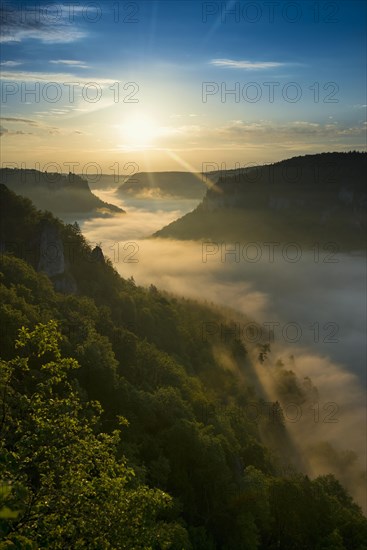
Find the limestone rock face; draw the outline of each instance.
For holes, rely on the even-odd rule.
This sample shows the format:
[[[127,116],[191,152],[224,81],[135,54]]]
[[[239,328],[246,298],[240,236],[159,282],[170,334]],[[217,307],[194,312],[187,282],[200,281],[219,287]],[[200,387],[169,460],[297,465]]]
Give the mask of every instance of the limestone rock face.
[[[45,223],[41,232],[39,244],[39,254],[38,271],[44,272],[50,279],[56,291],[66,294],[76,294],[78,290],[76,282],[69,269],[69,265],[65,258],[63,243],[57,227],[50,223]]]
[[[65,294],[76,294],[78,289],[77,290],[77,285],[75,280],[73,276],[68,273],[56,277],[52,279],[53,284],[55,291]]]
[[[43,271],[51,278],[55,276],[63,274],[65,271],[64,247],[58,231],[54,225],[47,223],[42,230],[40,240],[40,257],[38,267],[38,271]]]
[[[97,245],[92,251],[91,253],[91,257],[92,261],[101,263],[105,263],[105,260],[103,252],[100,246]]]

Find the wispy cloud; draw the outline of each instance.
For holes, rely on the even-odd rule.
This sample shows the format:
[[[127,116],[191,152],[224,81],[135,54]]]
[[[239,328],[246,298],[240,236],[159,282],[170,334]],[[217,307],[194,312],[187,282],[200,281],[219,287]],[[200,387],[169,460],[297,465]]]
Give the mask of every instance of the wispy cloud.
[[[48,125],[42,122],[32,119],[16,117],[0,117],[0,122],[9,124],[11,126],[20,127],[17,125],[22,125],[24,128],[24,130],[17,130],[13,128],[7,129],[3,128],[3,135],[11,136],[12,135],[42,135],[44,132],[49,133],[53,133],[57,128]],[[33,132],[26,131],[31,129]]]
[[[344,126],[340,125],[336,122],[326,124],[322,124],[318,122],[302,121],[294,121],[286,123],[277,123],[270,121],[262,120],[258,122],[248,122],[240,120],[234,120],[227,125],[216,130],[217,133],[227,139],[254,139],[255,136],[262,140],[274,140],[275,136],[280,136],[285,139],[292,139],[297,136],[301,136],[308,137],[312,139],[320,137],[335,138],[350,136],[363,136],[364,129],[360,126]]]
[[[55,82],[61,84],[73,82],[77,79],[80,84],[85,84],[92,83],[106,86],[110,84],[114,84],[116,81],[111,79],[90,77],[81,77],[74,74],[66,73],[57,73],[18,71],[8,71],[2,73],[2,80],[22,82],[36,82],[40,81],[51,82]]]
[[[36,121],[29,119],[20,118],[16,117],[1,117],[0,120],[7,122],[21,123],[28,124],[32,126],[37,126],[39,123]]]
[[[245,70],[249,70],[270,69],[285,66],[287,63],[264,61],[256,61],[242,60],[220,59],[214,59],[210,61],[210,64],[220,67]]]
[[[70,43],[85,37],[88,34],[83,30],[76,27],[75,23],[71,24],[67,19],[67,10],[65,10],[60,19],[50,20],[42,20],[39,15],[35,6],[19,6],[18,9],[14,6],[1,6],[1,10],[2,22],[1,27],[0,42],[4,43],[19,42],[30,39],[37,40],[46,43]]]
[[[32,135],[37,136],[37,138],[49,140],[49,136],[61,136],[86,135],[86,133],[74,127],[58,125],[51,125],[41,120],[37,120],[13,116],[15,117],[0,117],[0,124],[1,130],[0,135],[5,137],[13,136]],[[47,113],[56,116],[58,121],[60,120],[60,115],[68,114],[66,110],[53,109],[51,113]],[[9,128],[4,128],[3,123],[5,123]],[[20,125],[21,130],[18,129]],[[39,145],[40,149],[43,147]]]
[[[86,69],[90,67],[84,63],[86,62],[75,60],[67,60],[61,59],[59,60],[51,60],[50,63],[54,64],[58,64],[65,65],[71,67]]]
[[[34,39],[46,43],[69,43],[83,38],[87,35],[85,32],[74,29],[63,29],[62,27],[46,28],[45,27],[40,30],[36,28],[35,29],[29,28],[19,28],[15,29],[10,28],[4,29],[0,38],[0,43],[13,42],[20,42],[27,39]]]
[[[13,61],[9,60],[10,61],[6,61],[0,62],[0,66],[3,67],[14,67],[22,64],[22,63],[17,61]]]
[[[34,133],[30,132],[26,132],[18,130],[16,131],[12,131],[2,126],[0,126],[0,137],[24,135],[31,135]]]

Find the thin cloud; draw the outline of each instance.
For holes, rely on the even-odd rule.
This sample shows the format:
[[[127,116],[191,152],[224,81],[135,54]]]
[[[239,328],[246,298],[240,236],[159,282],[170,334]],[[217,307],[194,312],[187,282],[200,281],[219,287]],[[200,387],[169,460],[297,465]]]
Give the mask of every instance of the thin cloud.
[[[224,59],[214,59],[210,61],[210,64],[220,67],[245,70],[249,70],[270,69],[284,66],[287,64],[279,62],[261,61],[238,60]]]
[[[66,29],[61,26],[58,28],[42,28],[41,30],[29,28],[19,28],[15,29],[11,28],[4,29],[0,38],[0,43],[5,43],[14,42],[18,43],[28,39],[38,40],[44,43],[70,43],[86,37],[86,33],[75,29]]]
[[[237,120],[223,127],[215,129],[213,133],[225,139],[237,140],[258,139],[262,141],[267,140],[273,141],[275,136],[281,136],[285,139],[291,140],[296,137],[323,138],[335,139],[348,136],[363,136],[364,130],[362,126],[344,127],[335,122],[327,124],[305,121],[295,121],[284,124],[274,123],[270,121],[248,122]]]
[[[24,82],[34,82],[41,81],[52,82],[61,84],[73,82],[77,80],[79,84],[87,84],[91,83],[105,85],[113,84],[117,81],[109,79],[90,77],[82,77],[68,73],[57,73],[37,72],[15,71],[2,72],[2,80]]]
[[[1,10],[2,20],[0,39],[0,43],[19,42],[31,39],[40,41],[44,43],[70,43],[88,36],[86,32],[69,24],[67,18],[67,10],[63,11],[61,20],[53,21],[42,21],[35,13],[35,8],[22,6],[18,9],[14,9],[16,6],[2,6]]]
[[[84,63],[86,62],[75,60],[65,60],[61,59],[59,60],[51,60],[50,63],[54,64],[58,64],[65,65],[71,67],[86,69],[90,67]]]
[[[26,132],[18,130],[16,131],[12,131],[2,126],[0,126],[0,137],[4,136],[14,136],[23,135],[33,135],[33,133],[31,132]]]
[[[27,126],[35,127],[35,132],[37,133],[18,130],[8,130],[2,126],[1,135],[35,135],[39,136],[52,135],[62,135],[66,136],[74,134],[81,133],[77,130],[64,129],[57,127],[48,125],[43,122],[40,122],[30,119],[15,117],[0,117],[1,123],[5,122],[10,123],[23,124]],[[59,115],[64,113],[63,111],[59,111],[55,110],[55,114]]]
[[[14,67],[22,64],[21,62],[8,60],[9,61],[6,61],[0,62],[0,66],[3,67]]]
[[[38,122],[31,119],[26,119],[15,117],[1,117],[0,120],[8,122],[23,123],[28,124],[32,126],[38,126]]]

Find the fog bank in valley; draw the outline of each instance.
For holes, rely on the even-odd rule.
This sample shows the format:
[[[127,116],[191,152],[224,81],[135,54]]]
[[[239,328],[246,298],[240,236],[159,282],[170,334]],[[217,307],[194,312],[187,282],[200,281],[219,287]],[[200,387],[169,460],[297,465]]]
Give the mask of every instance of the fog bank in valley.
[[[295,262],[293,253],[285,254],[282,247],[277,247],[272,258],[263,243],[258,243],[261,254],[258,261],[252,261],[254,250],[240,248],[240,255],[227,253],[234,246],[226,242],[224,251],[221,243],[203,244],[199,242],[144,238],[187,210],[180,210],[180,204],[162,205],[154,211],[136,207],[123,217],[115,216],[105,220],[95,219],[83,221],[82,231],[91,243],[101,243],[104,254],[109,256],[118,272],[125,278],[133,276],[138,285],[152,285],[183,296],[206,301],[235,310],[265,327],[271,327],[273,331],[270,354],[267,363],[256,365],[257,376],[270,399],[279,400],[283,407],[292,406],[292,395],[280,394],[275,365],[281,359],[283,371],[292,370],[301,385],[308,376],[317,390],[317,411],[315,403],[306,403],[301,406],[301,417],[294,422],[295,411],[290,408],[286,421],[287,429],[305,461],[309,475],[333,472],[341,479],[365,509],[363,468],[366,462],[365,433],[365,397],[364,393],[366,354],[364,333],[366,329],[365,296],[366,262],[362,255],[333,254],[320,248],[320,252],[302,250],[299,260]],[[240,335],[246,340],[246,322],[237,326]]]

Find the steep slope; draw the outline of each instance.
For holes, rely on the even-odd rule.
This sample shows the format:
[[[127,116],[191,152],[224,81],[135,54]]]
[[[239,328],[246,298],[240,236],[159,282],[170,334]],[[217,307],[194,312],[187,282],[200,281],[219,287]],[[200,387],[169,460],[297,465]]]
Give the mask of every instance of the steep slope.
[[[278,241],[283,242],[295,241],[306,246],[312,246],[315,241],[334,242],[342,248],[365,248],[366,213],[367,195],[365,187],[367,172],[367,153],[326,153],[325,154],[297,157],[270,165],[247,169],[235,176],[220,178],[215,186],[208,190],[201,204],[192,212],[157,232],[154,236],[181,239],[203,239],[219,241],[264,242]]]
[[[102,499],[113,467],[89,456],[85,469],[81,450],[70,469],[63,453],[70,443],[65,434],[65,425],[72,433],[72,443],[85,450],[98,445],[84,426],[80,429],[69,411],[92,400],[100,402],[104,411],[93,430],[99,441],[109,442],[103,433],[121,429],[121,415],[128,420],[116,452],[135,469],[135,489],[143,484],[160,489],[174,497],[174,508],[158,520],[175,521],[182,528],[169,545],[158,534],[152,547],[190,550],[300,548],[332,548],[336,540],[341,548],[360,549],[367,535],[367,521],[346,491],[331,474],[312,480],[296,471],[303,463],[288,434],[280,403],[267,400],[257,377],[255,365],[268,371],[280,384],[285,401],[301,403],[305,408],[311,406],[315,388],[281,365],[270,362],[270,347],[262,342],[252,343],[242,342],[233,332],[235,320],[210,307],[162,293],[156,287],[144,288],[120,277],[98,247],[93,252],[76,226],[65,225],[48,213],[37,211],[30,201],[1,186],[0,322],[4,330],[0,333],[1,353],[0,399],[8,399],[10,389],[18,400],[0,403],[3,424],[9,423],[9,410],[16,430],[7,427],[1,444],[9,463],[0,465],[3,487],[0,504],[0,537],[26,536],[39,543],[28,547],[53,547],[41,538],[46,530],[51,541],[60,536],[56,512],[48,499],[60,510],[68,479],[51,453],[60,450],[69,470],[81,471],[80,490],[67,496],[74,509],[65,511],[71,518],[69,526],[62,515],[68,547],[78,547],[73,517],[87,533],[114,532],[116,518],[105,513]],[[55,320],[60,334],[62,356],[74,358],[79,364],[66,378],[79,401],[60,392],[60,374],[52,361],[46,370],[27,331],[22,334],[32,353],[28,371],[21,358],[8,365],[15,356],[14,343],[21,326],[43,333],[42,348],[47,360],[55,338],[50,327]],[[153,505],[152,496],[145,489],[134,502],[131,488],[118,490],[119,500],[129,503],[129,525],[138,525],[142,509]],[[62,428],[61,450],[51,429],[52,449],[38,437],[49,429],[49,422]],[[26,413],[16,405],[35,406],[38,424],[34,437]],[[67,272],[76,282],[75,292],[57,286],[57,278]],[[50,400],[34,393],[35,386],[50,390],[46,379],[52,374],[55,379]],[[85,509],[95,511],[80,517],[80,500],[87,486],[95,483],[97,490],[87,493]],[[14,458],[19,450],[33,450],[25,464],[16,464]],[[113,548],[143,547],[141,542],[127,546],[115,541]],[[46,462],[50,469],[47,477],[41,475]],[[28,518],[31,509],[33,521],[30,528]],[[24,437],[17,439],[25,423]],[[96,493],[100,497],[93,509]],[[14,373],[9,381],[10,365]],[[53,494],[48,490],[52,481]]]
[[[124,211],[118,207],[104,202],[97,197],[92,193],[86,180],[77,175],[70,173],[67,175],[56,173],[50,173],[40,172],[36,170],[4,168],[0,170],[0,182],[20,195],[30,198],[38,208],[48,210],[55,214],[60,216],[70,214],[99,215],[107,215],[115,213],[123,213]]]

